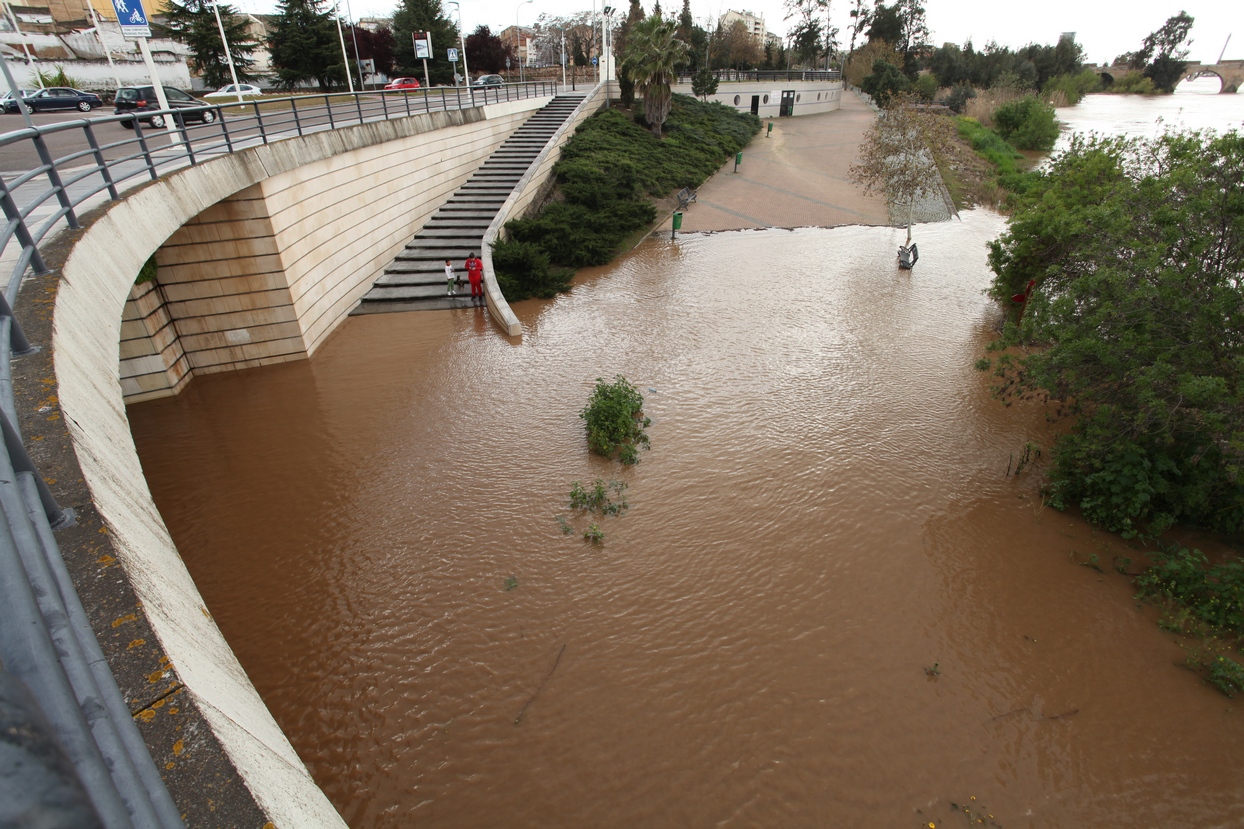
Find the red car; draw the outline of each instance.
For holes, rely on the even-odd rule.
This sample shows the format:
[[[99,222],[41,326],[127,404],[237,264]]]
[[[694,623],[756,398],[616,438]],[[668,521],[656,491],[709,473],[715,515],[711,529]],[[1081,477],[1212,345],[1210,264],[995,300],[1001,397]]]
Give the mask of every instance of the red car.
[[[416,78],[406,77],[401,77],[393,80],[384,86],[384,90],[391,90],[416,89],[420,88],[420,83]]]

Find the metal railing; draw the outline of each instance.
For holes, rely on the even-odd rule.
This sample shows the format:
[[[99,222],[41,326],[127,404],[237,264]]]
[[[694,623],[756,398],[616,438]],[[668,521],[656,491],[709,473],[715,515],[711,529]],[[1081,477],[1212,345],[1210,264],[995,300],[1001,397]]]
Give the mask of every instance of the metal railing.
[[[798,81],[834,81],[841,80],[841,72],[836,70],[716,70],[712,74],[715,79],[722,83],[735,82]],[[695,74],[679,74],[677,84],[687,84],[693,81]]]
[[[6,222],[0,234],[0,263],[11,265],[8,282],[0,296],[0,661],[0,722],[25,718],[28,706],[6,703],[25,689],[38,704],[36,730],[0,729],[0,743],[21,751],[34,744],[22,734],[53,734],[72,768],[56,763],[62,789],[82,791],[104,828],[179,827],[183,824],[110,671],[69,576],[52,531],[73,524],[73,510],[60,508],[26,450],[19,431],[10,361],[35,351],[12,312],[24,274],[49,272],[38,246],[64,227],[79,228],[82,209],[122,197],[125,190],[212,157],[315,132],[388,119],[556,94],[556,84],[534,82],[491,87],[317,95],[169,110],[156,110],[21,129],[0,136],[0,159],[9,173],[0,174],[0,205]],[[0,765],[0,798],[11,803],[30,792],[5,789],[19,784]],[[164,121],[168,131],[143,124]]]

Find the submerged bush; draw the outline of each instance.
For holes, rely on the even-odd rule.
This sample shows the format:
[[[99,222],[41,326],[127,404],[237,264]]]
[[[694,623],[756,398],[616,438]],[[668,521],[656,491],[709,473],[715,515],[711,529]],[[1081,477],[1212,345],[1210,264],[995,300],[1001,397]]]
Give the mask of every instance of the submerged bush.
[[[492,249],[492,257],[498,284],[506,298],[514,301],[531,297],[550,298],[560,291],[569,290],[569,274],[555,273],[551,270],[548,256],[537,246],[526,242],[509,240],[495,242]]]
[[[1053,107],[1038,97],[1030,95],[1016,101],[1003,104],[996,109],[993,115],[994,126],[1001,137],[1020,149],[1047,151],[1051,150],[1058,137],[1059,130]]]
[[[639,390],[619,374],[611,384],[598,377],[591,400],[579,415],[585,422],[589,447],[593,453],[608,457],[618,456],[624,464],[638,463],[638,446],[649,447],[649,440],[645,432],[651,421],[642,414],[643,398]]]

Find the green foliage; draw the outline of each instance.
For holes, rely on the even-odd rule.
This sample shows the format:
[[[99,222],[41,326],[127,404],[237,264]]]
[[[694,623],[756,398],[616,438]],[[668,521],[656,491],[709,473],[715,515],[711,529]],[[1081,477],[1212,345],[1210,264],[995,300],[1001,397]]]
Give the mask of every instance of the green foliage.
[[[1036,150],[1045,152],[1051,150],[1058,136],[1059,131],[1053,107],[1038,97],[1029,95],[1019,100],[1002,104],[994,111],[993,118],[997,132],[1007,141],[1020,149]]]
[[[702,67],[693,77],[692,82],[692,90],[694,95],[706,100],[707,96],[715,94],[718,88],[718,81],[710,69],[706,67]]]
[[[936,96],[939,88],[936,77],[930,73],[920,74],[914,85],[914,90],[921,100],[927,102],[932,102]]]
[[[958,84],[952,88],[950,92],[945,99],[944,103],[957,114],[961,114],[968,100],[977,96],[975,89],[969,84]]]
[[[602,544],[605,538],[604,533],[596,523],[590,523],[583,533],[584,539],[595,545]]]
[[[1025,157],[996,133],[972,118],[961,116],[956,118],[956,124],[960,137],[968,141],[975,152],[994,166],[998,185],[1011,194],[1020,194],[1026,192],[1040,174],[1022,170],[1020,166]],[[985,361],[983,370],[989,368],[989,362]]]
[[[677,67],[687,55],[688,45],[677,38],[678,25],[676,20],[664,20],[658,9],[653,15],[634,23],[629,32],[620,65],[633,81],[637,92],[643,97],[645,116],[655,138],[661,138],[664,124],[669,115],[672,101],[671,85],[676,81]]]
[[[517,577],[510,575],[504,581],[504,588],[507,592],[516,588],[517,588],[519,583]]]
[[[505,227],[510,240],[537,246],[555,265],[574,268],[607,264],[630,234],[654,222],[657,213],[646,197],[659,197],[686,186],[696,187],[718,168],[723,160],[744,147],[760,127],[760,121],[749,113],[741,114],[718,103],[703,103],[691,97],[675,95],[664,139],[658,139],[618,110],[607,110],[585,121],[566,145],[555,169],[560,197],[534,217],[510,221]],[[501,285],[507,299],[516,299],[506,287]]]
[[[961,46],[948,43],[930,53],[927,65],[944,87],[968,83],[978,89],[987,89],[1005,85],[1029,89],[1044,88],[1050,79],[1060,76],[1076,76],[1082,71],[1083,49],[1071,39],[1061,38],[1054,46],[1031,44],[1015,50],[991,42],[983,50],[977,51],[970,41]]]
[[[585,489],[580,481],[574,481],[570,493],[570,507],[603,515],[622,515],[629,507],[624,494],[627,487],[625,483],[611,480],[607,486],[602,479],[596,479],[591,489]],[[618,498],[615,502],[610,496],[610,492]]]
[[[874,61],[871,74],[862,81],[861,88],[864,92],[871,96],[879,107],[886,108],[896,96],[911,89],[911,81],[903,73],[901,69],[883,60],[878,59]]]
[[[1106,87],[1105,91],[1114,94],[1139,94],[1150,95],[1158,93],[1152,80],[1148,77],[1138,72],[1134,72],[1122,76]]]
[[[335,25],[329,14],[322,9],[323,0],[280,0],[275,21],[269,27],[268,42],[272,63],[282,84],[289,88],[307,81],[315,81],[322,92],[328,92],[333,84],[344,84],[346,75]]]
[[[1220,631],[1244,634],[1244,563],[1233,557],[1218,565],[1210,565],[1202,551],[1171,545],[1160,545],[1157,551],[1149,555],[1154,564],[1134,580],[1140,598],[1160,597],[1172,600],[1205,624]]]
[[[201,75],[205,84],[214,90],[232,82],[212,4],[206,0],[169,0],[165,13],[165,22],[175,38],[190,49],[189,64],[192,70]],[[238,81],[245,82],[254,80],[254,75],[249,71],[254,62],[253,55],[258,45],[249,35],[249,21],[228,4],[220,4],[219,11]]]
[[[492,247],[492,259],[499,286],[508,301],[517,301],[533,297],[547,299],[570,289],[570,278],[574,273],[551,269],[548,256],[539,246],[528,242],[509,240],[499,240]]]
[[[144,264],[141,269],[135,282],[136,285],[145,283],[155,281],[158,275],[158,264],[155,255],[152,255]]]
[[[444,59],[448,48],[459,46],[460,41],[458,27],[447,15],[441,0],[400,0],[393,14],[393,59],[405,74],[417,74],[422,82],[422,61],[416,58],[412,38],[412,32],[423,31],[430,32],[435,59],[427,61],[431,84],[453,84],[453,65]],[[473,73],[482,71],[472,55],[468,54],[468,61]]]
[[[1056,93],[1061,92],[1067,104],[1074,106],[1087,94],[1099,91],[1101,87],[1101,79],[1092,69],[1086,69],[1077,74],[1063,74],[1050,78],[1042,88],[1043,95],[1048,99]]]
[[[1205,680],[1229,698],[1233,698],[1237,694],[1244,691],[1244,667],[1237,662],[1223,655],[1219,654],[1205,664],[1208,674]]]
[[[72,76],[66,74],[63,66],[56,65],[53,72],[38,70],[34,73],[42,88],[53,87],[68,87],[78,89],[83,88],[84,82]]]
[[[638,463],[638,446],[649,447],[649,440],[645,432],[650,420],[643,415],[643,397],[636,387],[619,374],[612,384],[598,378],[592,397],[587,406],[579,414],[585,422],[589,447],[592,452],[607,457],[617,456],[625,464]]]
[[[1011,308],[1010,297],[1035,282],[1019,326],[1010,323],[993,346],[998,395],[1057,400],[1075,419],[1073,428],[1055,443],[1049,495],[1055,508],[1079,507],[1088,520],[1125,535],[1155,534],[1178,521],[1228,533],[1244,530],[1244,299],[1239,282],[1244,269],[1244,135],[1171,132],[1152,140],[1078,136],[1015,203],[1008,232],[991,245],[992,297]],[[1019,354],[1010,348],[1026,342],[1042,346]]]
[[[1169,18],[1161,28],[1147,36],[1139,50],[1120,57],[1116,61],[1125,63],[1135,69],[1141,69],[1157,91],[1172,93],[1176,84],[1181,80],[1186,64],[1184,60],[1188,53],[1189,36],[1194,20],[1184,10],[1177,15]]]

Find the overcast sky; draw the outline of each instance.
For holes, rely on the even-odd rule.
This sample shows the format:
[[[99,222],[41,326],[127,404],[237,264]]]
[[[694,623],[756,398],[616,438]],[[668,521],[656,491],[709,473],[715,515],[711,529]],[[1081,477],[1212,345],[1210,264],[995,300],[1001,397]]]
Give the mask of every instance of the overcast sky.
[[[1190,60],[1216,62],[1229,33],[1234,33],[1225,58],[1244,59],[1244,3],[1239,0],[1189,0],[1170,2],[1151,0],[1046,0],[1020,8],[993,0],[926,0],[927,19],[936,46],[948,41],[961,44],[970,38],[979,49],[991,40],[1013,48],[1032,42],[1054,44],[1062,31],[1073,31],[1092,62],[1100,63],[1137,48],[1144,37],[1182,9],[1194,16]],[[590,0],[538,0],[520,5],[516,0],[461,0],[463,21],[468,32],[483,23],[497,30],[515,23],[516,17],[527,26],[541,14],[561,16],[592,8]],[[692,0],[692,13],[698,21],[717,16],[732,8],[764,15],[768,29],[783,36],[788,30],[781,0]],[[353,17],[390,17],[398,4],[393,0],[348,0]],[[833,0],[832,17],[844,46],[847,41],[849,0]],[[233,0],[242,10],[254,13],[272,13],[277,0]],[[681,10],[681,0],[667,0],[675,6],[662,8],[667,15]],[[624,7],[630,0],[604,0]],[[646,8],[651,12],[653,0],[646,0]],[[345,16],[346,0],[339,0]]]

